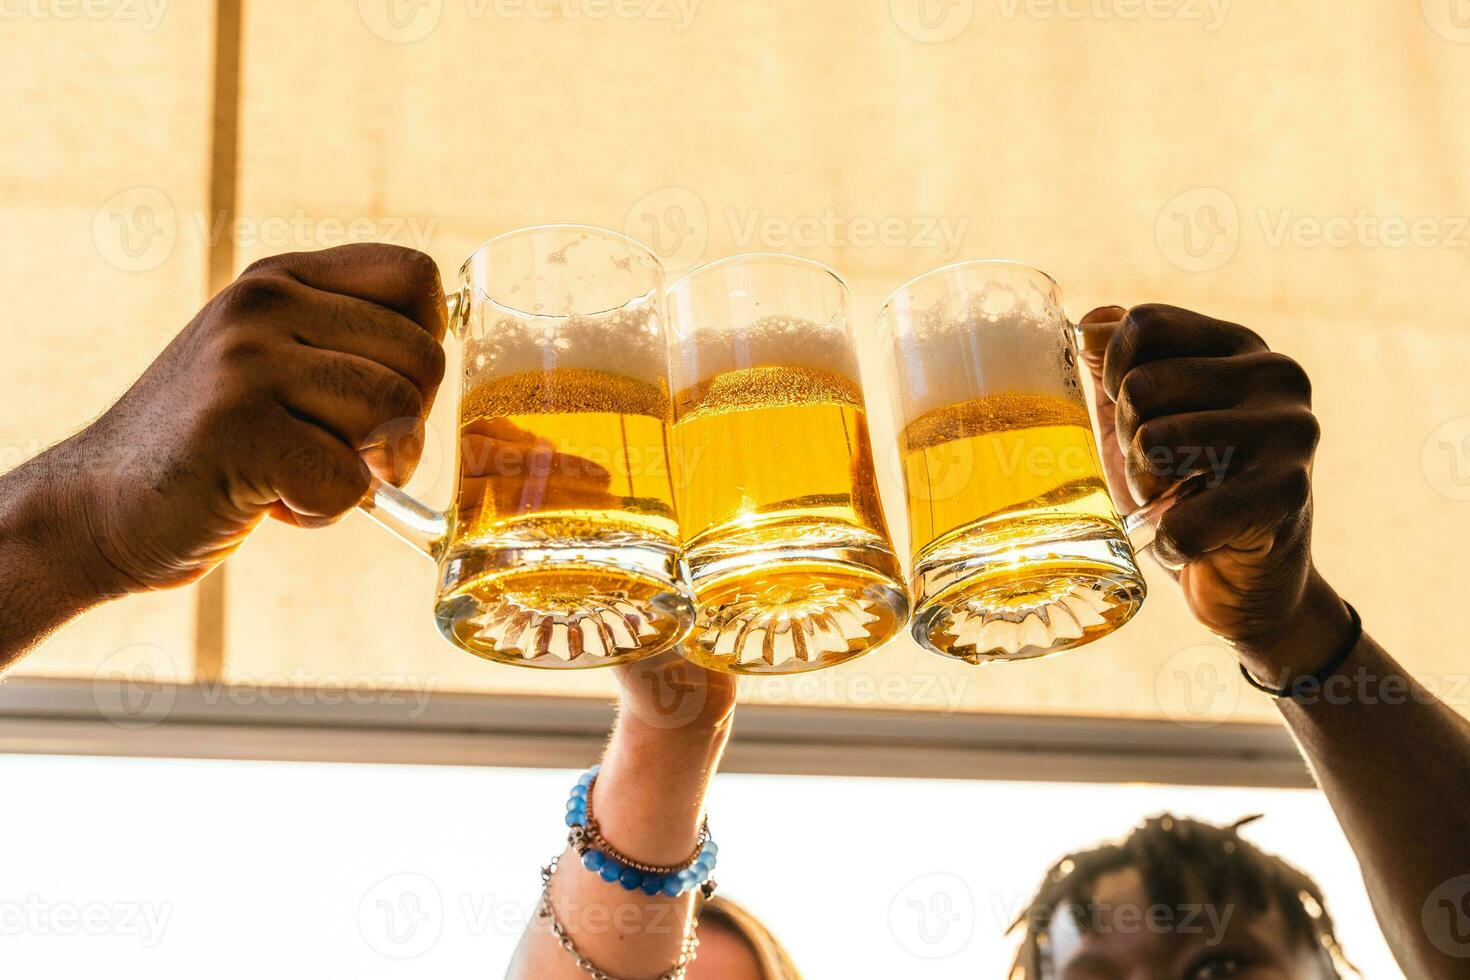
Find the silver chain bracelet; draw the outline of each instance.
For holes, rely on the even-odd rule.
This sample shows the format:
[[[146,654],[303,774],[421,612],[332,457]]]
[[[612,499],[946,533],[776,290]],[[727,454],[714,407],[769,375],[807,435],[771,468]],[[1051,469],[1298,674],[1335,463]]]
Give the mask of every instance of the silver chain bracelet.
[[[596,966],[578,950],[562,924],[555,916],[550,895],[550,881],[559,861],[554,858],[549,865],[542,868],[543,890],[537,911],[538,917],[548,920],[553,935],[562,949],[573,957],[578,968],[595,980],[620,980]],[[694,961],[699,943],[696,933],[698,924],[697,915],[691,919],[689,931],[682,941],[679,958],[671,969],[659,975],[655,980],[683,980],[689,965]]]

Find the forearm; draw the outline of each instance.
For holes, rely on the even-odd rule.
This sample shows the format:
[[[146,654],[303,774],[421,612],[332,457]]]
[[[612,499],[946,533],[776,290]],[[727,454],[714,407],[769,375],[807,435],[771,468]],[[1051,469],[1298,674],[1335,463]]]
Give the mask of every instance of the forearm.
[[[65,442],[0,477],[0,672],[7,668],[31,648],[76,615],[107,598],[89,564],[80,535],[85,534],[85,514],[78,501],[71,447]]]
[[[673,731],[649,728],[625,715],[616,726],[593,791],[592,810],[601,832],[610,844],[630,858],[648,865],[671,866],[686,861],[695,849],[703,819],[705,795],[729,734],[727,720],[711,726],[690,726]],[[693,915],[694,891],[675,898],[627,890],[584,868],[577,854],[569,848],[563,853],[549,887],[553,911],[581,955],[612,976],[658,976],[676,963]],[[508,976],[584,980],[586,975],[551,933],[549,921],[537,916],[525,933]]]
[[[1428,907],[1438,887],[1470,870],[1470,725],[1409,675],[1372,639],[1364,634],[1341,670],[1320,689],[1297,700],[1279,702],[1282,714],[1330,802],[1358,859],[1381,926],[1406,975],[1428,978],[1463,977],[1464,961],[1439,948],[1426,926],[1442,910]],[[1318,590],[1289,650],[1241,651],[1247,666],[1266,680],[1274,666],[1290,663],[1321,665],[1345,638],[1345,612],[1332,613],[1336,595]],[[1448,915],[1458,915],[1463,890],[1449,897]],[[1442,946],[1451,934],[1447,926],[1437,940]]]

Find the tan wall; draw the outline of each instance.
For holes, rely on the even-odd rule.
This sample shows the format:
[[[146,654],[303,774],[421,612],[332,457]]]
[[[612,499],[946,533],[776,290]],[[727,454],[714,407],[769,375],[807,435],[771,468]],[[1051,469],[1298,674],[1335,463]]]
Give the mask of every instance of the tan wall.
[[[1470,657],[1456,645],[1470,557],[1470,481],[1470,286],[1469,44],[1426,4],[1230,3],[1216,25],[1209,4],[1161,4],[1206,19],[1106,17],[1114,3],[1067,3],[1087,17],[1044,16],[1050,5],[977,0],[968,27],[919,27],[908,1],[703,2],[688,25],[651,16],[602,20],[497,15],[494,2],[435,0],[399,32],[378,17],[383,4],[246,2],[238,264],[273,251],[334,244],[343,225],[427,249],[449,275],[479,240],[520,225],[567,220],[624,228],[662,250],[674,269],[746,249],[790,250],[832,263],[851,279],[865,336],[884,293],[906,278],[957,256],[1027,259],[1059,278],[1074,316],[1101,302],[1168,301],[1248,324],[1310,368],[1325,432],[1318,468],[1319,562],[1377,635],[1414,667],[1441,676],[1470,671]],[[25,20],[0,39],[9,146],[0,159],[0,281],[8,307],[6,356],[0,362],[0,447],[14,459],[78,426],[116,394],[203,300],[210,25],[200,5],[173,3],[155,32],[110,23]],[[316,535],[266,527],[229,567],[228,666],[240,675],[431,673],[446,687],[604,692],[607,677],[549,675],[484,665],[442,644],[430,626],[430,566],[359,517]],[[1209,642],[1159,575],[1153,598],[1133,625],[1082,653],[1043,663],[975,671],[946,665],[906,643],[814,680],[754,687],[751,696],[996,710],[1193,717],[1179,675],[1208,680],[1191,648]],[[85,673],[115,649],[146,642],[189,655],[193,596],[184,593],[129,603],[88,617],[27,664],[28,671]],[[177,241],[156,267],[136,272],[92,231],[113,196],[142,184],[163,190]],[[1274,237],[1282,215],[1311,223],[1361,213],[1373,220],[1422,218],[1419,242],[1393,247],[1354,229],[1342,247]],[[1268,719],[1270,707],[1231,688],[1205,716]],[[1180,235],[1191,222],[1199,244],[1210,208],[1223,237],[1194,257]],[[889,222],[890,245],[853,241],[849,221]],[[808,246],[785,242],[778,233],[831,216]],[[926,231],[933,223],[963,235],[948,249]],[[857,677],[905,679],[870,694]],[[1227,655],[1205,658],[1233,685]],[[879,404],[877,440],[892,438]],[[535,9],[587,9],[576,0]]]

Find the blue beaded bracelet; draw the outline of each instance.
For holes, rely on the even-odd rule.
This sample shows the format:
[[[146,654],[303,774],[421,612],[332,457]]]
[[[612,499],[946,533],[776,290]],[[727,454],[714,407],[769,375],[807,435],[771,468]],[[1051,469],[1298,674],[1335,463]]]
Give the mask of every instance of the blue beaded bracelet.
[[[571,792],[566,807],[566,822],[570,829],[568,839],[570,845],[578,854],[585,869],[598,875],[607,883],[616,883],[629,892],[640,890],[647,896],[662,895],[675,898],[699,887],[706,899],[712,895],[716,886],[712,876],[717,862],[718,846],[710,837],[707,820],[702,826],[693,856],[683,864],[671,866],[653,866],[632,860],[615,849],[603,838],[591,813],[591,791],[602,766],[596,765],[581,776]]]

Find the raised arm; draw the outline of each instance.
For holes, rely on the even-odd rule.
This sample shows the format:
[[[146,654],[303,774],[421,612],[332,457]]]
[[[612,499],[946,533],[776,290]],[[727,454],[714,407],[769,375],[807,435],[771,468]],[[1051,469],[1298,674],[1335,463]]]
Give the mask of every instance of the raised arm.
[[[436,267],[426,255],[394,246],[369,244],[278,256],[255,264],[205,306],[114,406],[80,433],[0,478],[0,671],[50,633],[89,607],[125,594],[194,582],[227,557],[266,515],[307,528],[330,523],[354,507],[368,485],[367,465],[383,479],[403,480],[417,461],[415,430],[426,414],[443,373],[444,301]]]
[[[618,715],[591,792],[591,813],[603,838],[623,856],[643,865],[669,867],[687,862],[694,853],[704,819],[704,797],[728,739],[734,708],[735,678],[705,670],[670,654],[618,669],[621,691]],[[696,892],[648,895],[640,886],[630,889],[587,866],[570,846],[560,856],[545,893],[552,914],[575,953],[611,976],[660,977],[677,967],[692,929]],[[587,974],[553,931],[551,916],[537,915],[524,935],[507,976],[540,980],[586,980]]]
[[[1101,361],[1083,356],[1093,370],[1109,478],[1121,506],[1150,498],[1181,478],[1203,474],[1204,487],[1176,504],[1161,520],[1154,554],[1175,573],[1195,618],[1230,643],[1257,682],[1295,695],[1276,702],[1357,855],[1381,927],[1405,974],[1418,978],[1464,978],[1470,945],[1461,923],[1470,919],[1470,876],[1470,849],[1470,725],[1409,675],[1366,633],[1358,634],[1347,606],[1311,561],[1312,463],[1319,433],[1306,372],[1243,327],[1172,307],[1148,305],[1126,311],[1114,306],[1090,313],[1083,323],[1118,323]],[[1340,666],[1327,677],[1324,669],[1345,655]]]

